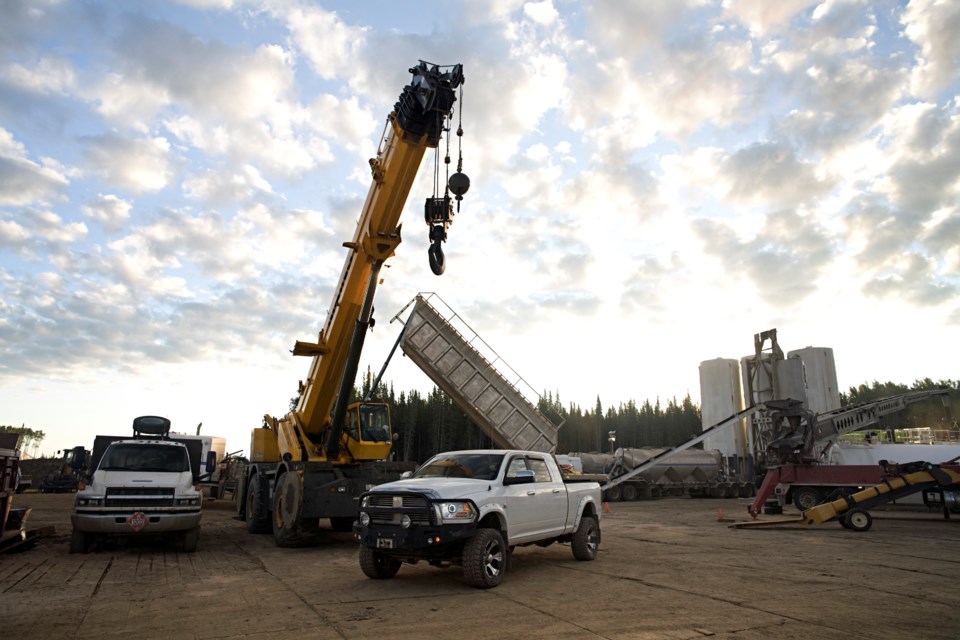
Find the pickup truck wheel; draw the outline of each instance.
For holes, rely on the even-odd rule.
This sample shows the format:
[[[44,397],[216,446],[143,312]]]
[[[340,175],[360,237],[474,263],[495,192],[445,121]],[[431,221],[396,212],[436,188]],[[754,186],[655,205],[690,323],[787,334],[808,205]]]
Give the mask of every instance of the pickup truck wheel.
[[[72,533],[69,551],[69,553],[87,553],[89,546],[89,537],[85,532],[74,529]]]
[[[192,553],[196,551],[198,545],[200,530],[200,526],[183,532],[181,541],[183,552]]]
[[[251,533],[267,533],[271,532],[271,524],[265,498],[265,492],[260,479],[259,474],[250,478],[247,490],[245,516],[247,530]]]
[[[496,529],[482,528],[465,544],[462,560],[464,577],[470,585],[479,588],[492,588],[499,584],[505,571],[509,553],[500,532]]]
[[[400,568],[402,562],[384,555],[362,544],[359,549],[359,564],[364,574],[370,578],[375,579],[388,579],[394,577]]]
[[[582,517],[578,527],[573,535],[572,542],[572,551],[575,559],[582,561],[591,561],[596,558],[600,541],[600,531],[595,518],[591,517]]]

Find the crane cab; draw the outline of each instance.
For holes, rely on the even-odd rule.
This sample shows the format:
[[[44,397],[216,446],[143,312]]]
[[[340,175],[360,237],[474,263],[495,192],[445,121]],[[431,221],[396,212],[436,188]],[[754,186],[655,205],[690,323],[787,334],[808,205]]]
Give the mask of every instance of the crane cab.
[[[384,403],[357,402],[349,405],[345,416],[344,433],[346,437],[346,447],[354,461],[373,460],[384,460],[389,456],[393,440],[389,409],[388,405]]]

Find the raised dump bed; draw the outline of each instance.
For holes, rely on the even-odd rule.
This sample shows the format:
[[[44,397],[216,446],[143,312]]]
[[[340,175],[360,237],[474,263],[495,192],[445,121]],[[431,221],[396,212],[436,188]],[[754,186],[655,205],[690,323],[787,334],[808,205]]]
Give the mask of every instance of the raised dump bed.
[[[400,341],[401,348],[468,416],[499,448],[532,450],[553,453],[556,448],[559,425],[549,419],[471,343],[485,345],[474,332],[469,340],[431,305],[423,295],[418,295],[411,313],[406,322]],[[472,332],[464,323],[463,328]]]

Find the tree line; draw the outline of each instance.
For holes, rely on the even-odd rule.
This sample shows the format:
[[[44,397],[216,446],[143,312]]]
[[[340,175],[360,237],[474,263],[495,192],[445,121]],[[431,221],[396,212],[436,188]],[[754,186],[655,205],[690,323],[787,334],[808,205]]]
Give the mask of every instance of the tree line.
[[[40,430],[28,428],[24,425],[17,427],[9,425],[0,425],[0,433],[12,433],[18,436],[16,444],[14,448],[23,451],[27,451],[33,448],[34,456],[45,436],[44,432]]]
[[[557,453],[609,451],[612,447],[670,447],[681,443],[702,431],[700,406],[692,401],[689,392],[683,399],[670,398],[664,403],[658,398],[637,404],[633,399],[605,407],[598,396],[594,406],[585,408],[573,403],[563,404],[558,393],[544,392],[538,403],[539,411],[561,425],[558,436]],[[398,435],[396,454],[399,459],[422,462],[438,452],[461,449],[492,448],[494,444],[443,391],[436,387],[425,395],[415,390],[396,393],[392,384],[380,383],[375,394],[369,394],[375,378],[369,368],[362,377],[361,387],[355,390],[355,399],[372,396],[390,405],[394,433]],[[960,381],[923,379],[910,384],[875,381],[852,387],[840,395],[842,407],[914,391],[950,388],[949,396],[934,396],[929,400],[909,405],[906,411],[886,419],[886,427],[893,428],[929,427],[941,430],[960,430]],[[18,433],[18,446],[22,451],[36,450],[45,437],[43,430],[24,427],[0,426],[0,432]],[[294,397],[290,407],[297,405]]]
[[[687,394],[683,399],[670,398],[664,403],[658,398],[637,403],[633,400],[605,407],[598,395],[594,406],[585,408],[573,403],[563,404],[558,393],[544,392],[537,406],[542,413],[562,424],[558,436],[557,453],[610,451],[611,447],[668,447],[680,444],[703,431],[700,406]],[[369,394],[373,377],[368,369],[356,397],[373,397],[390,404],[394,432],[398,435],[396,454],[399,459],[423,461],[437,452],[460,449],[487,448],[495,445],[446,394],[436,387],[426,395],[413,391],[396,393],[392,385],[381,383],[375,394]],[[909,385],[891,382],[862,384],[840,394],[842,406],[870,401],[907,392],[947,388],[951,390],[944,403],[939,395],[908,406],[907,410],[885,420],[888,428],[927,426],[958,430],[957,419],[960,415],[960,381],[924,378]]]

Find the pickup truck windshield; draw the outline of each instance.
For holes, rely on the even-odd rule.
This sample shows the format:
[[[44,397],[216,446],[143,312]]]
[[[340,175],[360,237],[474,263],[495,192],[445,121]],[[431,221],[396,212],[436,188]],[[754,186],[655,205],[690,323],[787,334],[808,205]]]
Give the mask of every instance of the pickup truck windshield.
[[[106,471],[180,472],[190,471],[190,466],[186,448],[178,446],[172,446],[152,444],[112,444],[106,449],[99,469]]]
[[[415,478],[450,477],[461,478],[470,478],[482,480],[493,480],[497,478],[504,455],[488,453],[458,453],[456,454],[440,454],[430,459],[412,475]]]

